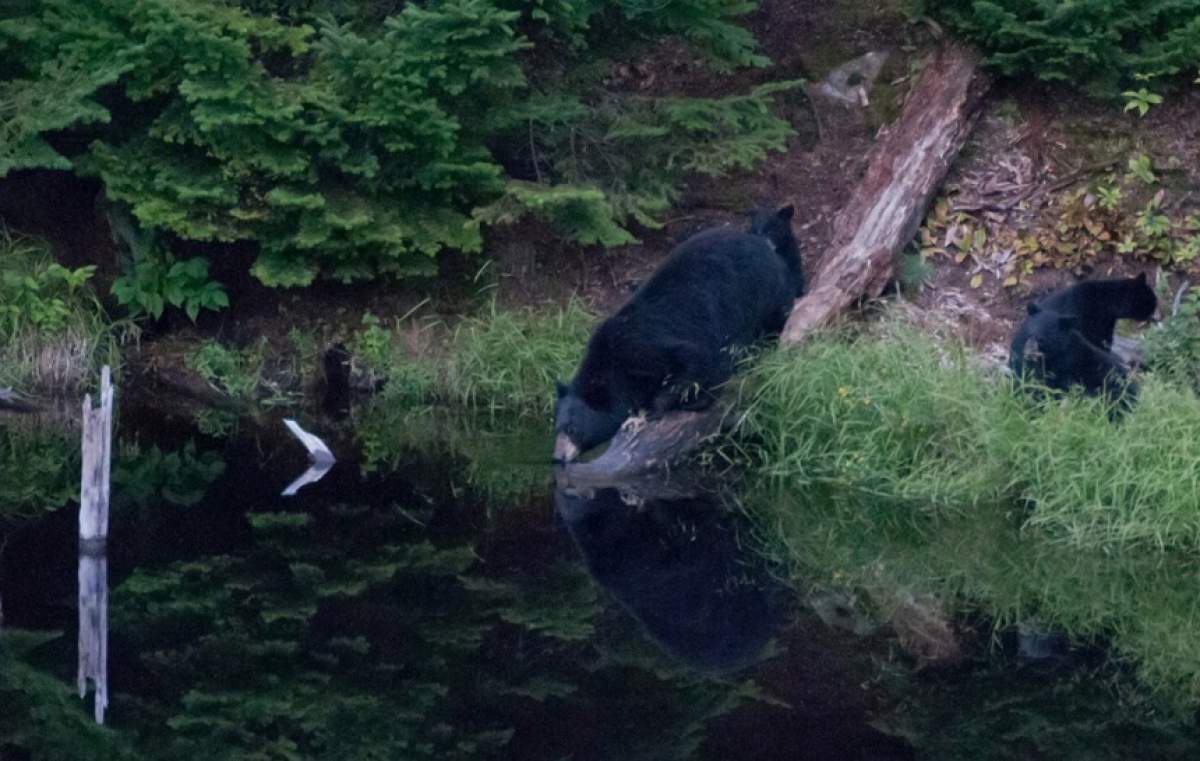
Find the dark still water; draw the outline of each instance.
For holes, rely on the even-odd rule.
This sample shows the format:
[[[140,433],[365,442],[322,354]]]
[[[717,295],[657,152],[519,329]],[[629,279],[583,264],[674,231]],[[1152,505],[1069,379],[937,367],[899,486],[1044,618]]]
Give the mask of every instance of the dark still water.
[[[107,573],[107,706],[102,727],[94,721],[93,689],[77,697],[80,561],[77,548],[78,435],[19,418],[0,422],[0,759],[516,759],[545,760],[1043,758],[1200,758],[1188,718],[1160,716],[1118,685],[1099,645],[1079,649],[1048,636],[977,648],[947,666],[923,666],[888,628],[857,620],[835,595],[798,595],[755,550],[755,528],[708,489],[681,482],[662,489],[555,490],[547,435],[540,430],[497,433],[495,424],[413,415],[405,419],[365,416],[338,429],[305,423],[328,439],[340,461],[321,479],[288,498],[279,493],[308,466],[303,450],[278,421],[191,420],[126,412],[114,448],[111,530],[102,569]]]

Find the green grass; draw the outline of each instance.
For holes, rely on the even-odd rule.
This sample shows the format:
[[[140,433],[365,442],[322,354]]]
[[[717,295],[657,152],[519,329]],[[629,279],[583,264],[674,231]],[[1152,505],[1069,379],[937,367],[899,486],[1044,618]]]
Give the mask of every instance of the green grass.
[[[899,327],[883,338],[821,336],[800,347],[769,354],[751,370],[743,386],[746,409],[739,454],[752,459],[761,474],[798,490],[820,485],[852,489],[901,503],[918,512],[962,514],[985,504],[1036,505],[1027,524],[1062,542],[1078,547],[1143,546],[1154,548],[1173,546],[1200,547],[1200,401],[1192,390],[1150,376],[1131,412],[1111,423],[1104,402],[1075,396],[1036,403],[1014,393],[999,373],[979,369],[961,347],[942,345],[914,331]]]
[[[462,319],[450,332],[442,349],[417,355],[394,346],[385,370],[386,384],[382,397],[403,407],[442,402],[462,409],[514,416],[548,415],[553,409],[555,380],[571,378],[578,363],[595,319],[579,302],[573,301],[553,312],[503,311],[493,305],[484,313]]]
[[[1149,376],[1133,409],[1113,423],[1101,401],[1072,397],[1036,402],[1015,394],[1003,374],[976,366],[967,351],[894,326],[886,336],[826,335],[764,357],[741,383],[747,413],[730,454],[750,463],[751,485],[744,501],[760,529],[762,550],[789,566],[796,586],[852,585],[880,602],[910,593],[934,595],[955,612],[980,612],[1002,627],[1034,617],[1077,638],[1108,642],[1119,664],[1130,663],[1144,685],[1183,712],[1200,705],[1200,656],[1194,637],[1200,627],[1200,463],[1200,401],[1190,388]]]
[[[102,363],[119,370],[118,343],[115,330],[88,284],[93,267],[71,271],[56,264],[47,244],[41,240],[17,234],[0,225],[0,387],[12,386],[25,392],[66,394],[78,392],[97,376]]]

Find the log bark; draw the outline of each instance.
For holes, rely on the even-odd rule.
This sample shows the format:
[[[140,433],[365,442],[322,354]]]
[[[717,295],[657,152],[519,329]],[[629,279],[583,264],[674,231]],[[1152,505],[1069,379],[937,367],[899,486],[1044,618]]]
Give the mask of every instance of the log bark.
[[[703,412],[672,412],[653,420],[638,417],[627,420],[600,456],[590,462],[575,462],[566,466],[564,475],[567,482],[575,486],[602,487],[641,473],[667,467],[682,453],[692,449],[705,439],[719,432],[726,418],[727,408],[719,404]]]
[[[785,345],[794,344],[861,299],[877,297],[892,276],[896,256],[913,237],[928,205],[975,124],[990,79],[979,69],[979,57],[971,50],[955,42],[946,42],[932,55],[896,123],[881,131],[869,155],[867,171],[849,201],[835,218],[833,240],[822,256],[809,293],[795,303],[780,340]],[[671,463],[719,430],[727,410],[715,408],[704,413],[673,412],[653,421],[623,426],[606,450],[596,461],[567,465],[570,479],[594,484],[615,481]]]
[[[867,171],[848,202],[835,218],[833,238],[813,279],[812,290],[795,304],[780,339],[784,345],[794,344],[861,299],[877,297],[892,276],[897,255],[913,237],[928,206],[975,123],[989,80],[979,69],[978,55],[958,43],[946,43],[935,52],[896,122],[879,133],[869,155]]]

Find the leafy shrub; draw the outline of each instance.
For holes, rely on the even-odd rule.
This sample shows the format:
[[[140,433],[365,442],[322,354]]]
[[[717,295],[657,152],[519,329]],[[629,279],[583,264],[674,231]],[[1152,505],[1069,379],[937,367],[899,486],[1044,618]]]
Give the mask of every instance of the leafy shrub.
[[[115,279],[111,289],[118,302],[127,307],[133,319],[147,314],[155,319],[161,318],[166,305],[182,308],[191,320],[195,321],[201,309],[217,310],[229,305],[228,297],[220,284],[208,278],[209,262],[200,257],[179,261],[168,251],[154,250],[135,255],[131,270]]]
[[[67,169],[102,180],[107,198],[127,204],[143,229],[199,241],[255,240],[259,251],[252,273],[268,286],[308,285],[320,271],[344,281],[380,275],[431,274],[431,257],[443,249],[481,250],[481,224],[501,223],[532,212],[577,241],[613,245],[631,240],[623,225],[662,209],[686,171],[718,172],[749,165],[781,146],[790,129],[766,109],[777,86],[726,99],[652,99],[602,93],[607,56],[666,35],[681,37],[703,52],[718,69],[762,64],[750,34],[731,22],[754,7],[745,0],[705,0],[513,3],[509,0],[432,0],[389,14],[371,2],[320,3],[247,0],[240,6],[216,0],[99,0],[81,5],[71,0],[46,0],[0,22],[0,49],[7,63],[0,82],[0,127],[0,175],[29,166]],[[549,55],[567,64],[563,70],[537,63]]]
[[[1200,0],[1082,0],[1067,3],[1038,0],[923,0],[922,11],[940,19],[981,46],[987,54],[987,61],[1007,75],[1031,74],[1043,80],[1071,82],[1093,95],[1112,98],[1134,82],[1136,73],[1169,77],[1200,62]]]

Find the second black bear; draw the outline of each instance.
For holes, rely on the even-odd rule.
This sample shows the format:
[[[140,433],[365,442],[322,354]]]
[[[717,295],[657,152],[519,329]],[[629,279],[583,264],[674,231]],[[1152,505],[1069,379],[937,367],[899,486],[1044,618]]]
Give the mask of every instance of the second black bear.
[[[1037,380],[1051,388],[1066,391],[1077,384],[1090,396],[1103,391],[1113,401],[1125,393],[1131,399],[1136,393],[1136,386],[1127,380],[1125,367],[1116,356],[1087,340],[1082,333],[1080,318],[1030,304],[1027,308],[1028,316],[1020,327],[1012,343],[1009,365],[1015,377]]]
[[[557,383],[554,459],[564,463],[611,438],[626,418],[642,410],[657,414],[673,409],[703,409],[713,402],[712,390],[732,376],[739,353],[764,336],[781,331],[803,283],[798,247],[791,232],[792,206],[755,217],[750,233],[717,228],[700,233],[679,244],[666,261],[617,313],[603,322],[591,336],[582,362],[570,384]]]
[[[1147,282],[1145,272],[1134,277],[1108,280],[1084,281],[1049,296],[1039,302],[1040,307],[1063,315],[1077,317],[1079,321],[1079,330],[1085,339],[1101,349],[1111,348],[1116,319],[1150,320],[1157,310],[1157,298],[1154,291]]]

